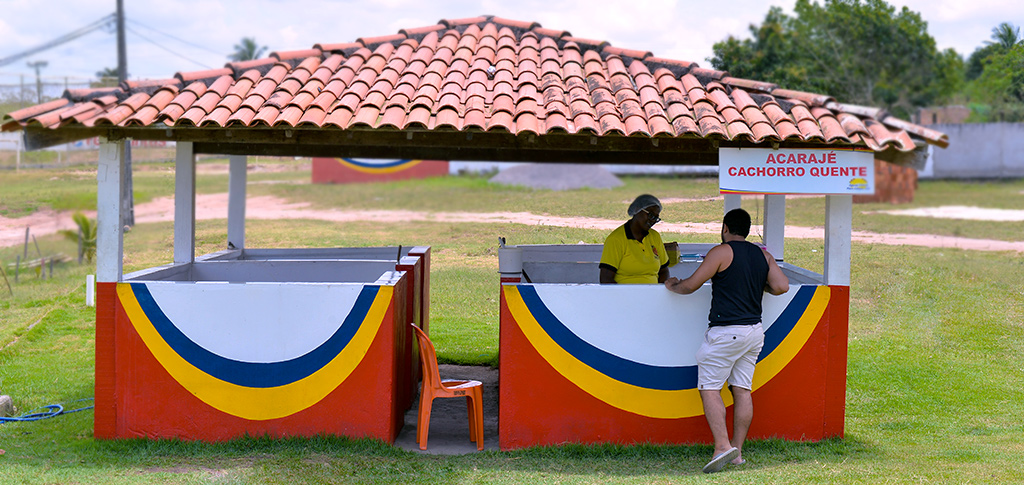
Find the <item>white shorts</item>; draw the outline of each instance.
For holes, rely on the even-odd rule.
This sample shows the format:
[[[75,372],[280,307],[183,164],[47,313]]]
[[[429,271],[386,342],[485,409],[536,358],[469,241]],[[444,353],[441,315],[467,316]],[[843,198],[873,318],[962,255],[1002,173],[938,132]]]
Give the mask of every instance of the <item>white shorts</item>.
[[[753,325],[710,326],[705,333],[704,341],[696,354],[698,366],[698,390],[721,390],[728,379],[730,385],[750,390],[756,362],[764,341],[764,333],[761,323]]]

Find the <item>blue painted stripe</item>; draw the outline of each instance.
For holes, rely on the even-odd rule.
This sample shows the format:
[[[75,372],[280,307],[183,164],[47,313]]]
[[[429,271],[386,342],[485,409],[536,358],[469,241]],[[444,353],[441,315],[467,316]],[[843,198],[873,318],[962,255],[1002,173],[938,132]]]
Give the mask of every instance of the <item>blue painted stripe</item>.
[[[566,327],[546,306],[537,293],[534,286],[518,286],[519,292],[524,302],[538,323],[557,344],[581,362],[607,376],[622,382],[644,388],[663,390],[679,390],[696,388],[697,380],[697,366],[658,366],[641,363],[623,358],[598,348],[586,342]],[[815,286],[803,286],[797,293],[778,318],[765,333],[765,342],[759,357],[759,361],[774,351],[789,334],[804,313],[816,290]]]
[[[578,360],[607,376],[622,382],[644,388],[663,390],[695,389],[697,381],[697,366],[656,366],[628,360],[600,349],[586,342],[571,331],[551,313],[532,286],[518,286],[520,295],[538,323],[557,344]]]
[[[284,361],[267,363],[244,362],[223,357],[206,350],[182,333],[161,310],[144,283],[132,283],[131,287],[140,306],[156,330],[170,347],[180,356],[192,365],[214,377],[236,385],[257,388],[277,387],[295,382],[311,375],[332,361],[349,343],[362,324],[379,290],[378,286],[364,286],[357,298],[352,309],[336,332],[324,343],[304,355]]]
[[[345,161],[354,165],[366,168],[389,168],[403,165],[413,160],[411,159],[401,159],[389,162],[373,162],[369,163],[350,158],[341,158]]]
[[[775,350],[790,333],[805,312],[817,289],[817,286],[802,286],[797,293],[776,320],[765,332],[765,337],[764,344],[758,358],[758,363],[769,355]]]

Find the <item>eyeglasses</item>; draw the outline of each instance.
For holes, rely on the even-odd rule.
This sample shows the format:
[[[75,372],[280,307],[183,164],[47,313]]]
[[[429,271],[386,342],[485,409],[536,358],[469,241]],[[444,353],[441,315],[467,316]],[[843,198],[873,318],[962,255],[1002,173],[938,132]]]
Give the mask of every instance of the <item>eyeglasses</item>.
[[[651,225],[653,225],[661,221],[660,217],[656,215],[653,214],[646,209],[642,209],[642,211],[646,213],[647,215],[648,220]]]

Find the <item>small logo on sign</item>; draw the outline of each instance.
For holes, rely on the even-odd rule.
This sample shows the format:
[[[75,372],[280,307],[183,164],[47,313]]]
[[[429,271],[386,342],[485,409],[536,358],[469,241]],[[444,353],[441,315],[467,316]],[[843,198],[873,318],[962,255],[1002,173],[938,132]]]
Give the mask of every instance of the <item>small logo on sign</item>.
[[[867,181],[863,178],[854,178],[849,181],[848,190],[866,190],[868,187]]]

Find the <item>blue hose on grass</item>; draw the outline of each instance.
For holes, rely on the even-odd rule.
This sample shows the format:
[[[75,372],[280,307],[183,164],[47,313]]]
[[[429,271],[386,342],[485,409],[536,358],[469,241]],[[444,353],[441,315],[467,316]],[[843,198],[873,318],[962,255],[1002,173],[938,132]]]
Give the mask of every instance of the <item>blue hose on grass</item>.
[[[94,409],[93,405],[71,410],[65,410],[63,405],[59,404],[52,404],[38,408],[32,412],[20,416],[10,417],[4,417],[0,416],[0,423],[11,422],[24,422],[37,421],[55,417],[63,414],[67,414],[90,409]],[[86,398],[76,400],[70,402],[92,401],[94,398]],[[47,411],[42,411],[44,409]]]

